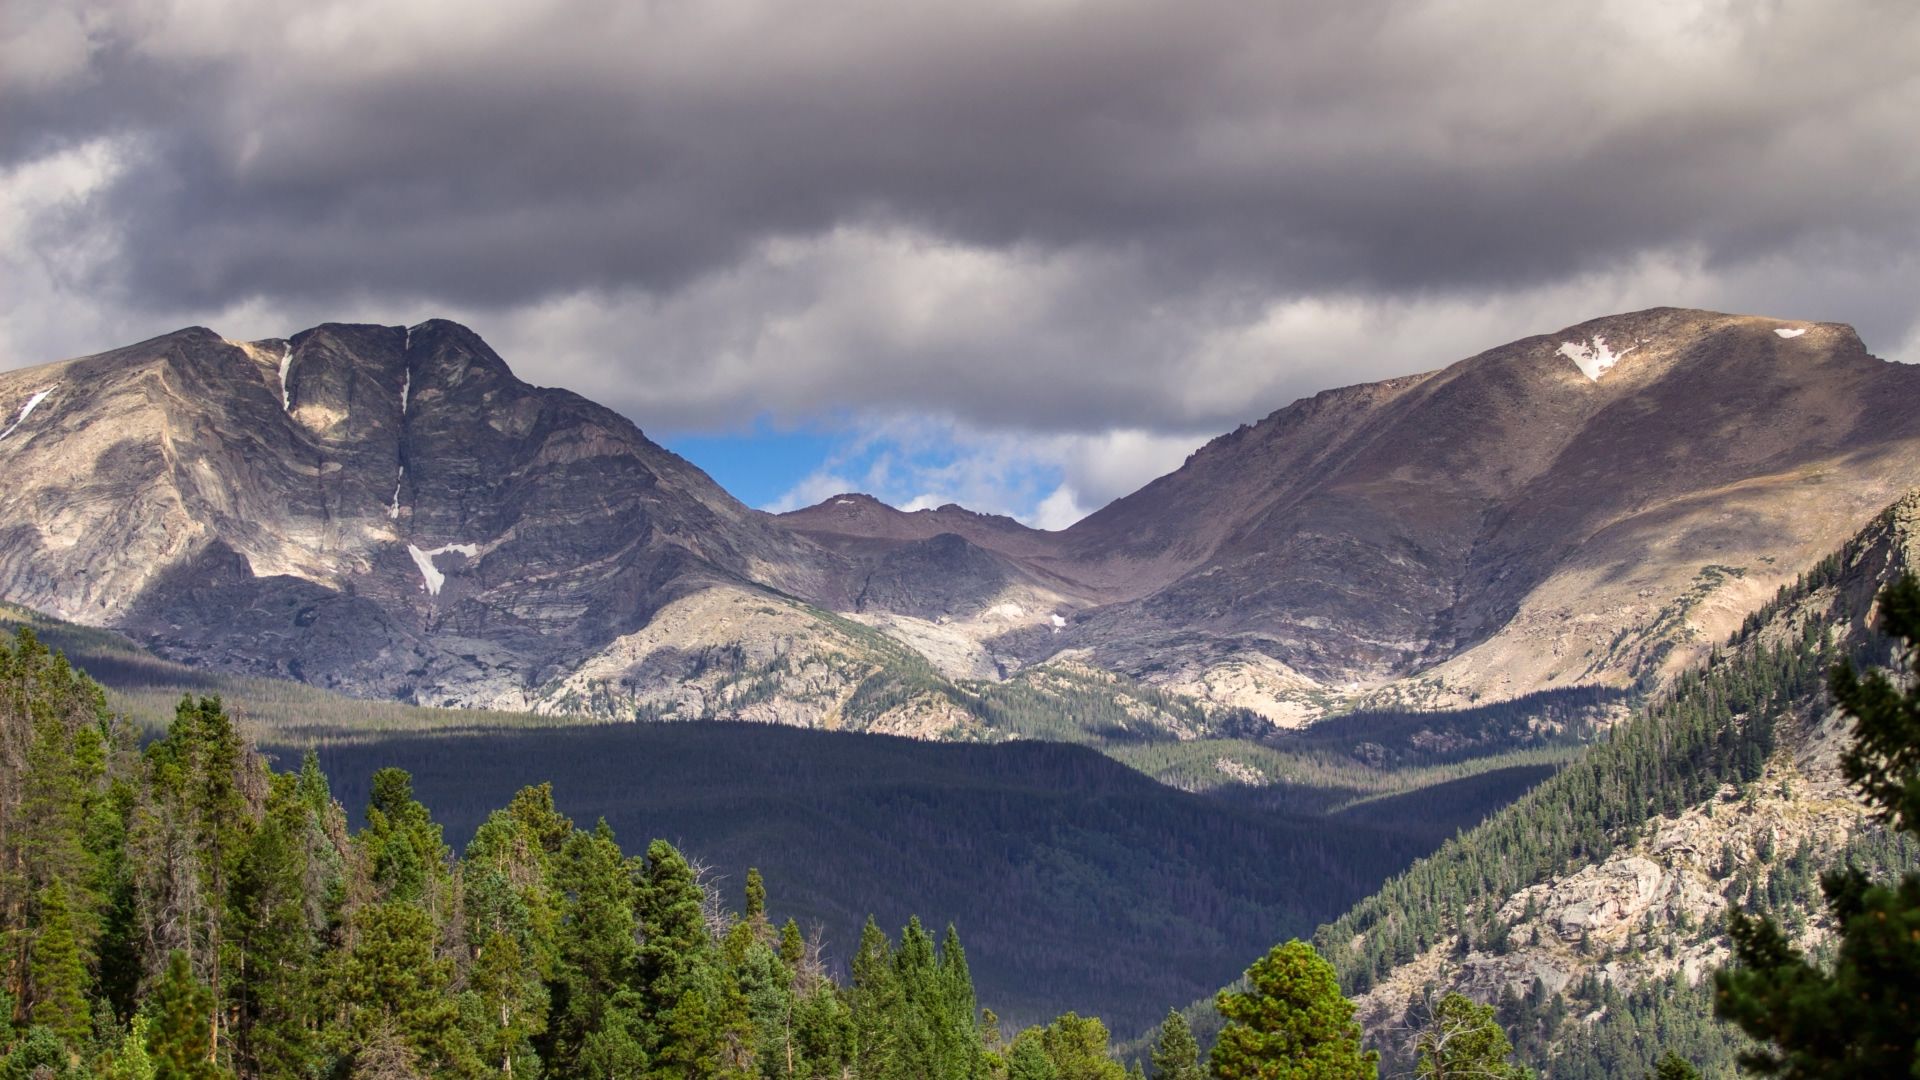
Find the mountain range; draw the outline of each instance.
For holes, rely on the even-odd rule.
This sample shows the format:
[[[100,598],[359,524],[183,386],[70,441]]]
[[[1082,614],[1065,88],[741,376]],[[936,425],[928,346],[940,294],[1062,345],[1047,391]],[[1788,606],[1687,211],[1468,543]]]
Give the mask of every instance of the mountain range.
[[[1450,707],[1576,686],[1653,687],[1700,655],[1920,475],[1920,368],[1877,360],[1845,325],[1654,308],[1522,339],[1428,373],[1326,391],[1211,441],[1172,472],[1060,532],[951,506],[906,513],[854,492],[777,517],[745,506],[617,413],[567,391],[528,386],[472,331],[442,319],[405,327],[327,324],[283,338],[240,343],[196,327],[93,356],[1,373],[0,597],[75,622],[119,630],[165,658],[229,673],[290,678],[357,696],[602,717],[749,719],[937,737],[982,738],[981,689],[1010,680],[1110,679],[1191,700],[1202,716],[1291,726],[1355,706]]]

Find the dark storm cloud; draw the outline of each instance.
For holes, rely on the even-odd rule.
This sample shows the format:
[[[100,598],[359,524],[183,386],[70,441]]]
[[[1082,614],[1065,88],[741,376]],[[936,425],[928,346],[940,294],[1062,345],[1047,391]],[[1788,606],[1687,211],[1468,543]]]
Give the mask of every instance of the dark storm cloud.
[[[281,310],[423,305],[501,321],[510,340],[555,341],[538,305],[583,296],[609,316],[574,341],[635,359],[615,372],[549,363],[631,408],[702,416],[866,404],[947,409],[980,421],[1091,429],[1122,422],[1189,429],[1244,414],[1248,395],[1306,392],[1330,380],[1343,339],[1252,335],[1275,302],[1329,298],[1398,313],[1440,297],[1521,318],[1540,288],[1644,272],[1650,258],[1681,260],[1704,296],[1742,299],[1725,281],[1761,281],[1768,300],[1812,252],[1844,252],[1851,266],[1896,266],[1920,235],[1920,158],[1909,128],[1920,107],[1920,19],[1902,2],[1682,3],[1297,3],[703,3],[383,4],[346,0],[269,5],[180,2],[50,8],[22,15],[7,52],[42,59],[6,89],[0,148],[14,165],[94,137],[117,138],[125,165],[84,203],[38,217],[36,241],[57,248],[64,229],[111,230],[117,249],[91,266],[85,288],[150,311],[218,310],[250,300]],[[1041,295],[1038,311],[948,278],[904,295],[860,266],[890,236],[1000,257],[1007,291]],[[1245,382],[1214,402],[1171,388],[1222,336],[1274,345],[1266,372],[1244,363],[1221,376]],[[1914,314],[1889,292],[1828,313],[1898,341]],[[913,302],[980,301],[914,322],[822,317],[823,306]],[[864,282],[854,294],[797,278],[806,270]],[[765,347],[797,321],[816,328],[793,348]],[[73,34],[63,12],[78,11],[86,48],[62,65]],[[660,398],[636,378],[712,389]],[[903,255],[888,265],[906,277],[944,271]],[[718,355],[739,361],[735,381],[708,371]],[[1353,377],[1409,362],[1391,351]],[[1034,384],[1010,402],[1006,379]]]

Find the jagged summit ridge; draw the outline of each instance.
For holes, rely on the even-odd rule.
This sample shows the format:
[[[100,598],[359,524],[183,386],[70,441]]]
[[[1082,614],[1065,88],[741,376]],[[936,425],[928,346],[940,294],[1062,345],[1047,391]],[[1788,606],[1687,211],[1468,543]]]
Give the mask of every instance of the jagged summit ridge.
[[[123,628],[175,658],[303,679],[355,692],[439,702],[526,706],[534,689],[620,633],[642,626],[660,604],[706,580],[756,580],[794,591],[817,591],[818,552],[742,506],[685,461],[652,443],[624,417],[568,392],[528,387],[468,328],[437,319],[410,328],[330,323],[280,339],[237,344],[197,327],[126,348],[0,378],[0,405],[17,382],[35,378],[85,390],[46,399],[0,453],[23,482],[0,496],[0,586],[9,598],[65,617]]]
[[[1875,360],[1846,326],[1661,308],[1615,316],[1512,342],[1434,371],[1317,393],[1209,442],[1177,469],[1059,533],[952,505],[906,512],[851,492],[781,516],[750,510],[618,414],[569,392],[528,386],[471,329],[440,319],[407,327],[336,323],[249,343],[194,327],[100,355],[0,375],[0,462],[21,481],[0,494],[0,596],[79,621],[119,627],[174,658],[430,702],[562,708],[558,700],[632,701],[699,668],[701,651],[737,647],[769,664],[845,637],[789,603],[863,620],[948,673],[995,677],[1063,655],[1288,722],[1339,701],[1385,694],[1435,703],[1595,682],[1620,684],[1674,666],[1907,485],[1920,464],[1920,370]]]

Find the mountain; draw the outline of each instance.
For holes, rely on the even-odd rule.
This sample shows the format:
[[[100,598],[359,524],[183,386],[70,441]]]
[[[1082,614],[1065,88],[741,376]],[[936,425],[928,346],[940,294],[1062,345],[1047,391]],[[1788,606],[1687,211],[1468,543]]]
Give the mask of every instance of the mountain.
[[[1718,1075],[1730,1068],[1739,1034],[1713,1022],[1705,976],[1728,959],[1724,915],[1729,908],[1773,913],[1805,949],[1819,946],[1833,931],[1820,899],[1819,873],[1846,862],[1880,875],[1920,864],[1920,848],[1874,821],[1840,775],[1838,760],[1850,730],[1825,693],[1827,666],[1841,656],[1867,666],[1891,662],[1889,642],[1873,630],[1874,601],[1885,584],[1920,567],[1920,490],[1906,496],[1746,621],[1735,638],[1580,761],[1392,881],[1318,934],[1316,942],[1359,998],[1359,1016],[1390,1057],[1407,1056],[1408,1011],[1452,988],[1497,1004],[1523,1051],[1556,1078],[1640,1078],[1662,1050],[1675,1050]]]
[[[18,480],[0,492],[0,597],[70,620],[120,630],[170,660],[403,701],[614,717],[735,718],[960,738],[1001,737],[983,695],[1008,678],[1041,686],[1108,672],[1195,700],[1231,726],[1246,708],[1285,724],[1350,707],[1462,706],[1570,687],[1650,685],[1677,670],[1892,497],[1920,460],[1920,369],[1875,360],[1847,327],[1657,308],[1518,341],[1431,373],[1320,393],[1206,445],[1175,472],[1056,534],[953,506],[905,513],[853,493],[780,517],[749,509],[617,414],[564,391],[527,386],[471,330],[437,319],[411,328],[328,324],[281,339],[235,343],[196,327],[104,354],[0,374],[0,466]]]
[[[123,628],[169,657],[248,673],[285,675],[349,692],[453,704],[529,704],[536,688],[700,588],[751,581],[798,592],[821,592],[812,550],[728,496],[695,468],[645,439],[629,421],[572,393],[528,387],[473,333],[436,320],[413,328],[325,325],[283,341],[231,342],[198,327],[97,356],[0,375],[0,400],[32,392],[39,404],[0,446],[12,482],[0,496],[0,576],[6,598],[68,619]]]
[[[1429,373],[1322,392],[1212,441],[1176,470],[1052,537],[997,549],[1063,581],[1062,596],[1085,596],[1058,635],[1032,625],[1000,633],[988,646],[1025,661],[1080,648],[1098,665],[1290,723],[1354,701],[1442,707],[1582,684],[1622,686],[1676,672],[1903,490],[1920,465],[1920,368],[1874,359],[1848,326],[1654,308],[1520,340]],[[896,518],[864,514],[843,519],[876,538],[902,535]]]

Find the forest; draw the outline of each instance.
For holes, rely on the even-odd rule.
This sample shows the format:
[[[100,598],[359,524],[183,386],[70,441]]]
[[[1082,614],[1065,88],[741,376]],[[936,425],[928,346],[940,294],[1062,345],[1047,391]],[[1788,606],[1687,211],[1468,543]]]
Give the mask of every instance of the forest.
[[[385,767],[371,777],[362,827],[352,829],[314,755],[279,773],[244,740],[217,698],[185,698],[165,735],[143,746],[92,682],[23,630],[0,657],[0,924],[5,930],[0,997],[0,1076],[23,1077],[470,1077],[477,1076],[982,1078],[1005,1074],[1012,1052],[992,1011],[979,1009],[966,954],[952,926],[938,934],[913,917],[892,937],[868,919],[842,979],[829,966],[820,934],[769,916],[766,883],[753,869],[732,896],[716,888],[710,870],[660,839],[629,856],[605,821],[584,829],[558,811],[549,785],[525,786],[478,824],[457,858],[404,771]],[[1022,1035],[1048,1067],[1097,1058],[1111,1074],[1105,1026],[1070,1013]]]
[[[1384,822],[1343,823],[1279,814],[1167,788],[1084,747],[1025,741],[1001,745],[949,745],[873,735],[704,722],[600,725],[468,735],[412,736],[318,746],[319,761],[354,821],[379,768],[398,765],[458,844],[521,787],[553,779],[555,802],[579,822],[606,819],[620,836],[662,837],[709,863],[736,889],[745,866],[758,866],[774,889],[777,914],[824,928],[831,955],[845,958],[869,914],[896,928],[912,914],[965,931],[974,978],[1004,1018],[1022,1024],[1048,1018],[1064,1000],[1126,1031],[1158,1021],[1168,1004],[1213,992],[1277,937],[1308,935],[1439,841]],[[287,767],[299,764],[303,746],[269,747]]]

